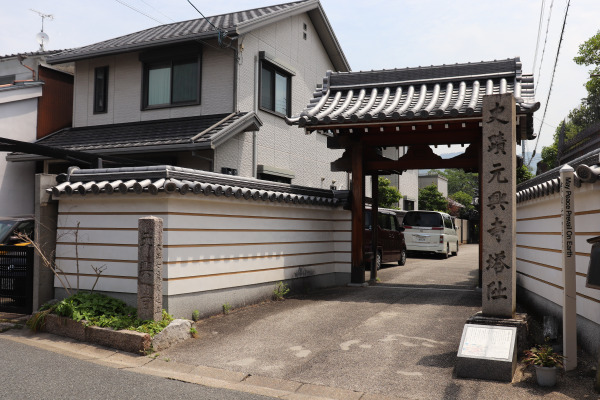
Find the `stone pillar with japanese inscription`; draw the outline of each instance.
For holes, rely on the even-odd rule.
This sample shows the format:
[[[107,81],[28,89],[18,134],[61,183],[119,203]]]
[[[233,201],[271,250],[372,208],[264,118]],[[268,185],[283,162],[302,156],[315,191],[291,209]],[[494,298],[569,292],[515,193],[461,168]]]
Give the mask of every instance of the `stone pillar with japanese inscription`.
[[[486,316],[506,318],[514,318],[516,303],[516,121],[515,113],[516,107],[513,94],[505,94],[484,96],[482,108],[482,178],[481,197],[482,229],[482,313]]]
[[[138,220],[138,293],[137,300],[138,318],[145,320],[161,321],[162,317],[162,280],[163,246],[162,240],[163,234],[163,219],[155,217],[145,217]]]

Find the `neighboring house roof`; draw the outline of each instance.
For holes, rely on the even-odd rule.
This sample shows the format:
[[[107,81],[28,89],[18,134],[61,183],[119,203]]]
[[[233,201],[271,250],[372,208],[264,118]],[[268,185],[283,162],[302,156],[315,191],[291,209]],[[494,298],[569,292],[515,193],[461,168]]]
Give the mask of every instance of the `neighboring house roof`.
[[[213,16],[159,26],[94,44],[66,51],[62,53],[48,58],[48,62],[52,64],[68,62],[89,58],[144,49],[164,45],[194,40],[218,37],[219,33],[214,26],[227,32],[228,37],[235,37],[266,25],[297,14],[308,13],[335,68],[341,71],[349,71],[349,65],[321,5],[318,0],[304,0],[294,2]]]
[[[231,114],[223,114],[128,123],[102,125],[72,128],[65,128],[41,139],[35,143],[62,149],[84,151],[95,153],[134,153],[158,151],[171,151],[210,148],[214,148],[234,135],[241,132],[258,130],[262,123],[254,112],[247,113],[240,112]],[[12,154],[6,159],[15,160],[21,160],[32,155],[24,154]]]
[[[17,58],[19,56],[30,57],[47,56],[63,52],[68,50],[64,50],[60,49],[62,50],[51,50],[43,51],[27,52],[14,54],[4,55],[0,55],[0,60],[5,59],[13,58]]]
[[[517,203],[541,197],[560,192],[560,169],[565,165],[562,165],[517,185]],[[600,169],[600,149],[599,148],[569,162],[568,164],[575,169],[580,166],[594,166]],[[575,186],[581,186],[581,181],[577,176],[575,182]]]
[[[196,195],[200,194],[229,197],[248,200],[258,200],[283,203],[310,204],[334,206],[343,205],[347,199],[348,191],[334,191],[266,181],[250,178],[246,178],[171,166],[159,166],[91,169],[81,170],[76,168],[70,169],[69,174],[58,175],[57,182],[63,182],[46,190],[55,197],[63,195],[109,194],[117,193],[135,195],[139,195],[143,193],[155,195],[159,193],[183,195],[187,194]]]
[[[407,120],[423,120],[447,117],[459,117],[482,116],[482,97],[487,94],[513,93],[517,104],[517,112],[523,114],[531,114],[539,108],[539,103],[535,102],[533,76],[522,74],[522,65],[519,58],[483,62],[375,71],[353,72],[327,72],[322,88],[313,94],[313,98],[304,110],[296,117],[287,119],[288,123],[302,126],[338,124],[374,121]]]

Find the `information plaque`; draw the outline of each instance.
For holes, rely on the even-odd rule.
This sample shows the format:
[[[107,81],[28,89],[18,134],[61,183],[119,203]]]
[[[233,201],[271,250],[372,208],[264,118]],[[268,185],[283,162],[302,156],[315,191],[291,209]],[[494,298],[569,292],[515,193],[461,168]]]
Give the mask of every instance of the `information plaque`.
[[[516,327],[466,324],[463,330],[461,341],[457,356],[456,372],[458,377],[507,381],[511,381],[516,367]]]

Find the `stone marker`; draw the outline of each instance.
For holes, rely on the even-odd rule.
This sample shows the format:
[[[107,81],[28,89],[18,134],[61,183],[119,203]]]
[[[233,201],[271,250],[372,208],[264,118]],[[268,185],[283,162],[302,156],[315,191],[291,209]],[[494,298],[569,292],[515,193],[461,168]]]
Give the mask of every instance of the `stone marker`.
[[[463,331],[461,341],[457,356],[456,376],[460,378],[473,378],[511,382],[516,368],[516,360],[517,356],[516,345],[517,328],[512,327],[479,325],[465,324]]]
[[[138,232],[138,294],[137,299],[138,317],[143,320],[149,320],[160,321],[162,318],[162,274],[163,252],[162,238],[163,234],[163,220],[156,217],[145,217],[139,219]]]
[[[516,306],[516,183],[516,148],[515,99],[511,93],[498,95],[483,96],[482,115],[482,182],[481,186],[482,238],[482,314],[492,317],[514,318]]]

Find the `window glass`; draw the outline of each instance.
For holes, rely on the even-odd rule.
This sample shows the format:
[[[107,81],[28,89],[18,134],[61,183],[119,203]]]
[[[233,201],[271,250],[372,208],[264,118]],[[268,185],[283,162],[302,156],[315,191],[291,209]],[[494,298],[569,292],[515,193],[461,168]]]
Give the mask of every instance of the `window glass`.
[[[170,77],[171,73],[171,68],[168,66],[161,66],[157,67],[151,67],[148,71],[148,106],[156,105],[169,104],[170,102],[171,81]]]
[[[273,72],[263,66],[261,76],[261,107],[271,110],[274,110],[274,100],[272,92],[273,92]]]
[[[452,228],[452,223],[449,217],[448,216],[444,216],[444,223],[446,228],[448,228],[452,229],[453,227]]]
[[[276,73],[275,86],[275,111],[285,115],[287,115],[288,111],[287,102],[287,97],[288,77],[283,75],[279,73]]]
[[[263,62],[261,65],[261,77],[260,100],[260,105],[262,109],[273,111],[280,114],[289,115],[290,87],[291,89],[290,81],[291,77],[289,75],[270,64]]]
[[[107,83],[108,77],[108,67],[100,67],[95,69],[94,74],[94,113],[103,113],[107,112],[107,91],[108,87]]]
[[[441,214],[415,211],[412,211],[407,213],[404,217],[404,224],[410,226],[435,227],[443,227],[443,220]]]
[[[174,63],[173,68],[173,87],[172,102],[175,103],[197,101],[198,76],[197,69],[198,64],[197,61],[190,62],[177,63]]]
[[[397,229],[396,220],[393,215],[388,215],[390,223],[390,230],[396,231]]]

